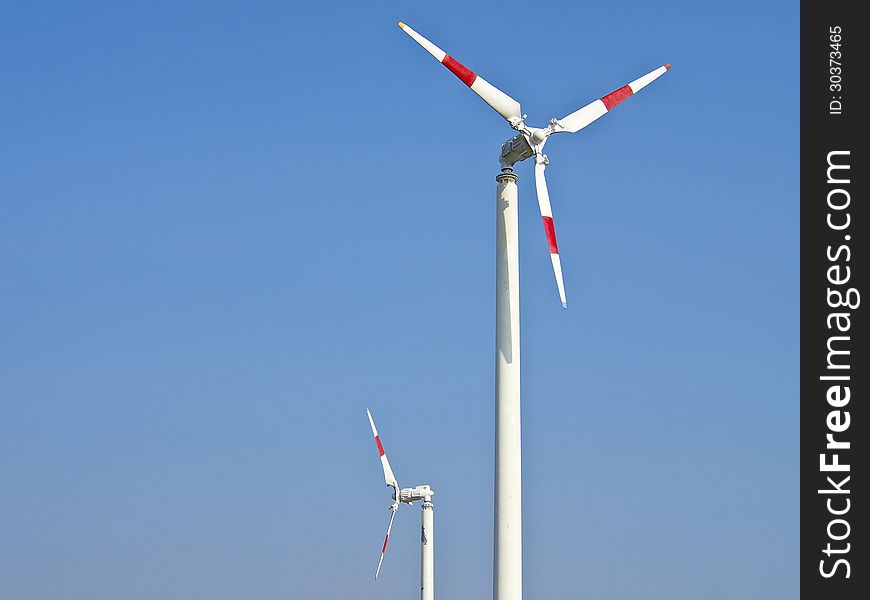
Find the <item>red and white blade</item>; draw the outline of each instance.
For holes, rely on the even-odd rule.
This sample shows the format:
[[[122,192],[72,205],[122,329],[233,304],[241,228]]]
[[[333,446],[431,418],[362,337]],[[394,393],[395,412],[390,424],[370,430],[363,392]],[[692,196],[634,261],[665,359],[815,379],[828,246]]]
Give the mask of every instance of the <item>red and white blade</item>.
[[[570,114],[559,121],[563,131],[573,133],[587,126],[608,112],[613,108],[664,74],[670,69],[670,65],[666,64],[599,99]]]
[[[536,160],[535,167],[535,181],[538,201],[549,249],[550,256],[562,307],[567,308],[566,296],[559,253],[555,232],[552,211],[544,173],[546,164],[543,160]]]
[[[522,119],[520,103],[489,83],[414,30],[404,23],[398,22],[399,27],[426,50],[504,118],[509,121],[512,125]]]
[[[398,484],[390,465],[381,442],[370,411],[367,408],[367,413],[371,428],[376,444],[384,473],[385,481],[386,485],[393,487],[397,495],[399,490]],[[395,499],[398,500],[398,495]]]
[[[396,512],[395,504],[394,507],[391,507],[391,515],[389,523],[388,528],[382,548],[375,575],[375,580],[378,580],[379,572],[381,568],[387,546],[393,522]]]

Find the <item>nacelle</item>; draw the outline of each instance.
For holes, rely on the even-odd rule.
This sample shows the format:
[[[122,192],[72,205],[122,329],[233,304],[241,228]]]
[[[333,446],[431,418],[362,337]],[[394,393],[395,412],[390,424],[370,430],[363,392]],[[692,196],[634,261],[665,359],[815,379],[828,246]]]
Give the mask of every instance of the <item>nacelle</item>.
[[[521,133],[506,141],[502,146],[500,160],[502,167],[511,167],[516,163],[526,159],[534,155],[534,151],[523,133]]]
[[[410,504],[416,501],[425,500],[435,494],[429,485],[422,485],[414,488],[404,488],[400,490],[400,502]]]

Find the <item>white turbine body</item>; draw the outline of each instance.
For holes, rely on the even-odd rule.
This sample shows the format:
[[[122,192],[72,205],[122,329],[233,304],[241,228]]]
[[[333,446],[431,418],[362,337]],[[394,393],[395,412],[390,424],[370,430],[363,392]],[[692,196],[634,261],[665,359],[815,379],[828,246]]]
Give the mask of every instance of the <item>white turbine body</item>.
[[[670,65],[664,65],[559,120],[554,117],[545,128],[527,127],[520,103],[486,81],[401,21],[400,27],[498,113],[519,133],[502,145],[500,160],[502,170],[497,177],[496,296],[496,409],[494,528],[494,600],[522,600],[521,430],[520,407],[519,280],[517,209],[517,177],[512,167],[518,162],[534,156],[536,191],[558,293],[563,308],[568,308],[551,204],[544,173],[549,160],[542,150],[550,135],[563,132],[572,133],[581,130],[669,70]]]
[[[376,443],[384,474],[386,485],[393,488],[392,503],[389,509],[391,513],[387,531],[380,555],[374,579],[378,579],[390,536],[392,526],[395,516],[400,504],[412,505],[415,501],[422,501],[421,522],[421,600],[434,600],[434,509],[431,499],[435,492],[427,485],[421,485],[414,488],[400,488],[391,468],[372,417],[370,411],[366,410],[372,433]]]

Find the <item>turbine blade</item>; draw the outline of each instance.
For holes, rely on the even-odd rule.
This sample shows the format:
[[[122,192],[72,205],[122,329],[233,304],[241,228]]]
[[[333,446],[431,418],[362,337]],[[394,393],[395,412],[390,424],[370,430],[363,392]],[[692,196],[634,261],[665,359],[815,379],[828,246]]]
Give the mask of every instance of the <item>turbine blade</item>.
[[[375,576],[375,580],[379,579],[378,578],[379,574],[381,568],[385,553],[387,547],[393,521],[396,514],[397,507],[398,506],[394,504],[390,509],[391,513],[390,519],[387,531],[380,555],[377,567]]]
[[[599,99],[587,105],[565,117],[558,122],[561,128],[556,130],[573,133],[580,130],[593,122],[608,112],[614,107],[665,73],[670,69],[670,65],[666,64]]]
[[[519,102],[512,98],[477,75],[406,24],[399,22],[398,26],[455,75],[490,106],[504,118],[513,125],[523,119]]]
[[[399,487],[395,475],[394,475],[380,439],[372,417],[370,412],[367,408],[367,413],[373,435],[376,443],[384,474],[386,485],[393,487],[396,495],[394,499],[398,502]]]
[[[544,173],[546,165],[546,159],[539,153],[536,157],[535,170],[535,181],[538,201],[546,236],[559,295],[563,308],[567,308],[567,305],[560,259],[556,238],[550,200]]]

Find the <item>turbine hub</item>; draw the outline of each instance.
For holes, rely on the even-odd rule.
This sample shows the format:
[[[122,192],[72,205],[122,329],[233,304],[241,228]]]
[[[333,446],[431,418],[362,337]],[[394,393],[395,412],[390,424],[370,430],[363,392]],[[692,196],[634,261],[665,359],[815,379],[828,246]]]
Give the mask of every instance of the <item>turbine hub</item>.
[[[529,140],[531,146],[537,146],[542,145],[550,133],[548,129],[534,128],[528,128]]]

